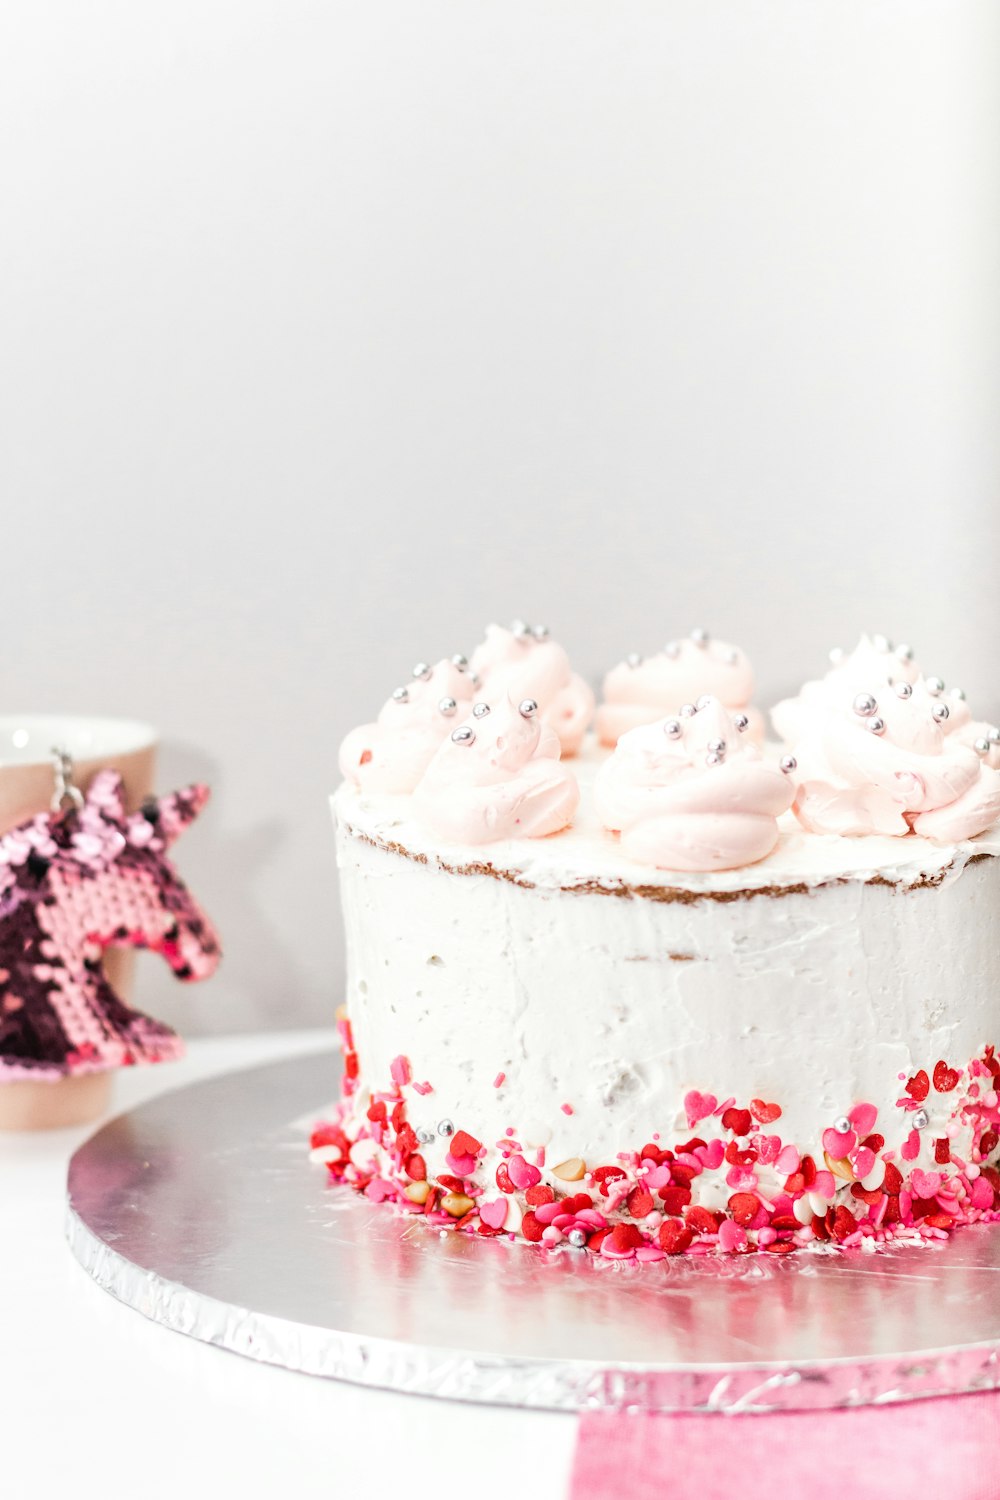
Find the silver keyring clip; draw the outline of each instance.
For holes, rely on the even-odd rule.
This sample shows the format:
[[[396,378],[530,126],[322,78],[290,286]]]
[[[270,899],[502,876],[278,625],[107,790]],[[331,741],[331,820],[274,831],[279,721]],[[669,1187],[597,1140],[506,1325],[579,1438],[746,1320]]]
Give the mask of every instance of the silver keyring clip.
[[[55,781],[55,787],[50,805],[51,811],[55,813],[63,811],[65,805],[79,811],[84,806],[84,798],[80,789],[73,781],[73,767],[72,760],[67,751],[61,747],[53,746],[51,752],[53,762]]]

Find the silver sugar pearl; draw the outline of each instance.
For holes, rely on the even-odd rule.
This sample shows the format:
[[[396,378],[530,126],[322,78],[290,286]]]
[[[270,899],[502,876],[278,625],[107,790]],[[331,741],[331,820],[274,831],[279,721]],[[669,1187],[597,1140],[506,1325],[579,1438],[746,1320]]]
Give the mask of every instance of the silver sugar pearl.
[[[455,1128],[453,1122],[446,1118],[439,1121],[437,1125],[437,1135],[444,1137],[449,1137],[454,1134]]]
[[[584,1248],[587,1241],[587,1237],[584,1230],[577,1228],[569,1230],[567,1237],[569,1244],[578,1249]]]
[[[475,734],[472,728],[466,725],[461,725],[452,732],[451,739],[454,743],[468,747],[475,741]]]
[[[935,720],[942,722],[948,719],[950,715],[950,711],[948,705],[942,702],[935,704],[932,710],[932,714]]]
[[[625,664],[632,669],[638,668],[641,664],[643,659],[639,653],[635,652],[629,652],[625,658]]]
[[[913,1126],[918,1130],[925,1129],[929,1122],[929,1116],[926,1110],[920,1109],[913,1114],[912,1119]]]
[[[979,737],[974,742],[974,750],[981,756],[985,756],[989,754],[990,750],[990,742],[984,737]]]
[[[443,697],[438,704],[438,708],[441,714],[445,716],[453,716],[457,709],[457,701],[452,697]]]
[[[727,747],[725,739],[715,739],[708,742],[707,749],[721,757],[725,755]]]
[[[674,640],[666,643],[663,649],[665,655],[670,659],[676,659],[680,653],[680,644]]]
[[[434,1138],[434,1133],[425,1127],[421,1127],[416,1130],[417,1139],[420,1144],[426,1145],[431,1143]]]
[[[907,644],[900,643],[895,650],[895,654],[898,659],[905,662],[912,662],[914,655],[913,649]]]
[[[707,647],[709,639],[708,632],[702,628],[695,628],[690,633],[690,639],[698,646],[702,648]]]
[[[877,713],[877,700],[869,693],[860,693],[853,699],[853,709],[856,714],[862,717],[869,717]]]
[[[518,711],[523,718],[530,719],[534,717],[538,711],[538,705],[536,701],[526,697],[519,705]]]
[[[724,652],[723,659],[726,664],[734,665],[738,662],[739,654],[737,649],[731,647]]]
[[[531,634],[537,640],[545,640],[549,635],[549,629],[546,625],[540,624],[536,624],[531,627]]]
[[[527,639],[530,635],[530,629],[526,622],[520,619],[518,619],[512,622],[511,629],[512,633],[519,639],[523,641]]]
[[[697,711],[694,704],[690,703],[684,703],[679,710],[681,717],[688,718],[693,717]]]
[[[399,703],[405,703],[409,701],[409,690],[404,686],[394,689],[391,696],[393,701]]]
[[[458,670],[463,672],[467,670],[469,665],[467,657],[460,653],[452,655],[451,662]]]
[[[877,651],[884,653],[888,652],[892,649],[890,640],[883,634],[877,634],[872,637],[872,644]]]
[[[716,753],[712,752],[706,755],[705,764],[711,767],[723,763],[723,757]]]
[[[875,717],[868,720],[866,726],[869,731],[876,735],[882,735],[885,730],[885,724],[883,719],[879,717]]]
[[[797,769],[797,760],[793,755],[788,755],[781,758],[779,763],[781,771],[786,774],[790,774]]]
[[[431,676],[431,667],[425,662],[419,662],[413,667],[412,675],[414,679],[425,680]]]
[[[665,721],[663,728],[666,735],[671,738],[676,739],[680,738],[683,733],[683,727],[678,719],[674,718],[670,718]]]
[[[909,699],[912,695],[912,688],[910,684],[904,681],[899,681],[894,684],[894,691],[899,698],[904,700]]]
[[[966,695],[964,691],[961,687],[955,687],[949,690],[949,695],[953,700],[961,702],[965,701]]]
[[[748,729],[750,722],[748,716],[744,713],[740,713],[735,716],[733,721],[734,725],[738,732],[743,733]]]
[[[850,1133],[852,1128],[849,1118],[845,1116],[841,1116],[834,1121],[833,1128],[839,1134],[844,1135]]]
[[[480,719],[489,715],[490,711],[490,707],[486,702],[480,701],[473,705],[472,713],[475,718]]]
[[[708,695],[702,695],[696,700],[696,710],[701,711],[709,707],[713,699]]]
[[[939,677],[931,677],[926,679],[925,684],[927,691],[933,696],[938,696],[945,690],[945,682]]]
[[[986,730],[986,738],[993,744],[1000,743],[1000,728],[994,725],[990,725]]]

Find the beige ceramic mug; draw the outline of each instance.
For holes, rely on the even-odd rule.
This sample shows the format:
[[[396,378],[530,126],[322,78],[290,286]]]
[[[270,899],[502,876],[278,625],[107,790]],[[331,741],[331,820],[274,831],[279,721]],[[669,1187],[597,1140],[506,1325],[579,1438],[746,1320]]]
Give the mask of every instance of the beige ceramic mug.
[[[134,812],[154,790],[156,733],[147,723],[126,719],[68,715],[0,714],[0,836],[39,813],[49,811],[56,785],[52,751],[56,747],[70,756],[73,784],[85,792],[96,771],[109,766],[122,775],[127,809]],[[0,1084],[0,1129],[34,1129],[78,1124],[97,1117],[107,1106],[110,1095],[111,1072],[99,1072],[50,1081],[16,1080]],[[111,950],[104,964],[115,991],[128,999],[135,956],[123,950]]]

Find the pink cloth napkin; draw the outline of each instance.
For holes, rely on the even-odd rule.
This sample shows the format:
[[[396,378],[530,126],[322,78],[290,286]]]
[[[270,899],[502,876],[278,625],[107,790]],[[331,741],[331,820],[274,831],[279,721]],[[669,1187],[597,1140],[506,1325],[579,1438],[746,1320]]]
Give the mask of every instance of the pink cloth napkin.
[[[869,1498],[932,1496],[937,1500],[1000,1500],[1000,1394],[984,1393],[858,1409],[753,1415],[703,1414],[591,1413],[581,1418],[569,1500],[776,1500],[800,1494],[811,1500],[865,1500]]]

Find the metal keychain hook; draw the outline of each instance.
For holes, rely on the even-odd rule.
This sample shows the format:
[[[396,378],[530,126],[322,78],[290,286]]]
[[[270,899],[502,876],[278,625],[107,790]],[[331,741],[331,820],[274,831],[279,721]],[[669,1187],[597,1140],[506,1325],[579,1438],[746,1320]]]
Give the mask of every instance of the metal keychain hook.
[[[67,802],[74,810],[80,810],[84,804],[84,798],[80,788],[73,782],[73,765],[71,757],[64,748],[54,746],[51,750],[54,770],[55,788],[50,804],[51,812],[61,812]]]

